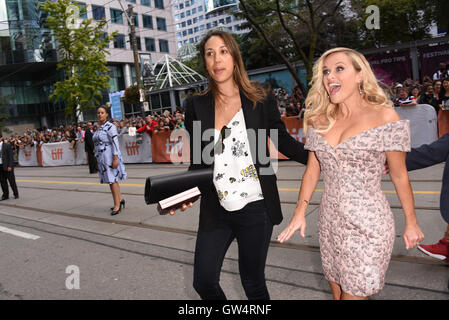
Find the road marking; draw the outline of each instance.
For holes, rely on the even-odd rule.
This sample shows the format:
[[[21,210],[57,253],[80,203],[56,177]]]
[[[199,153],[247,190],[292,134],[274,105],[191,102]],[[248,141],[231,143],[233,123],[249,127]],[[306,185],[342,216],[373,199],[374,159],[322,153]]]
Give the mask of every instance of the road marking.
[[[8,228],[0,226],[0,232],[2,232],[20,237],[27,239],[34,240],[36,240],[40,238],[40,237],[35,235]]]
[[[62,181],[58,181],[36,180],[28,180],[16,179],[17,182],[40,183],[51,184],[55,184],[78,185],[104,185],[98,182],[84,182]],[[413,191],[413,194],[440,194],[440,191]],[[132,184],[120,183],[120,186],[141,187],[145,187],[145,184]],[[294,192],[301,190],[298,188],[278,188],[279,191],[296,191]],[[393,190],[383,190],[384,193],[390,194],[394,194],[397,192]],[[323,189],[315,189],[315,192],[322,192],[325,190]]]

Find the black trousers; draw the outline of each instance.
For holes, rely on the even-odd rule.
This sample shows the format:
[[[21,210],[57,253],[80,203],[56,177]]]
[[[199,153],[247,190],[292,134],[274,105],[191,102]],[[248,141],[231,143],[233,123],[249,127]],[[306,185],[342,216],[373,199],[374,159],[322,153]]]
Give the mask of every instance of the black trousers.
[[[1,168],[0,169],[0,179],[1,187],[3,192],[3,196],[1,197],[8,198],[9,194],[8,181],[13,191],[14,196],[17,197],[19,196],[18,189],[16,184],[14,172],[14,168],[11,169],[11,171],[6,171]]]
[[[199,230],[196,243],[194,267],[194,281],[193,286],[203,300],[222,300],[227,299],[219,283],[222,265],[226,253],[233,240],[237,239],[239,258],[239,268],[242,285],[249,300],[269,300],[270,298],[266,285],[265,274],[265,268],[268,249],[273,229],[273,225],[267,214],[264,201],[260,200],[248,204],[239,211],[229,212],[222,210],[219,223],[214,230]]]
[[[87,160],[89,167],[89,173],[97,173],[98,171],[97,161],[95,155],[93,151],[89,151],[91,152],[86,152],[88,157]]]

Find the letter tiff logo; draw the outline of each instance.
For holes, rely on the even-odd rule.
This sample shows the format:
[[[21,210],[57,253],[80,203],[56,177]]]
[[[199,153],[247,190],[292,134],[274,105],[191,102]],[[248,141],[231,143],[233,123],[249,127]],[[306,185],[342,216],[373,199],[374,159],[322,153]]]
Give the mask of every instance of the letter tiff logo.
[[[78,266],[74,265],[68,265],[66,269],[66,274],[70,274],[66,279],[65,284],[67,289],[70,290],[76,289],[80,289],[80,271]]]
[[[81,26],[82,19],[80,19],[80,10],[78,6],[72,4],[68,6],[66,10],[66,14],[70,14],[69,15],[66,20],[66,27],[71,30],[77,29]]]
[[[365,13],[370,14],[366,20],[366,28],[370,30],[375,29],[380,29],[380,11],[378,6],[374,5],[369,5],[366,9]]]

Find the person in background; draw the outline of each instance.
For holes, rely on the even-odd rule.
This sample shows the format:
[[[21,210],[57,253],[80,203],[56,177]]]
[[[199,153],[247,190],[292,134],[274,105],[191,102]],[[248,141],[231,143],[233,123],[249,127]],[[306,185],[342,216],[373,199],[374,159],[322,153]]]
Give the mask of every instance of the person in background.
[[[418,100],[418,104],[427,104],[433,106],[437,114],[438,114],[439,108],[438,100],[434,98],[434,91],[433,86],[432,84],[428,84],[423,87],[423,92],[420,96]]]
[[[405,88],[401,87],[399,87],[397,91],[398,93],[398,97],[399,98],[395,99],[394,104],[396,107],[405,106],[416,106],[417,104],[417,102],[414,96],[410,96]]]
[[[125,201],[122,196],[120,190],[119,181],[124,180],[127,178],[125,167],[121,154],[119,144],[117,130],[115,125],[108,121],[108,107],[103,105],[97,108],[97,114],[99,129],[94,133],[93,138],[95,149],[95,155],[97,159],[100,181],[103,185],[105,183],[109,184],[113,199],[114,205],[111,209],[111,216],[118,215],[125,206]]]
[[[441,64],[440,62],[439,68],[433,75],[433,80],[440,80],[449,76],[449,75],[446,68],[446,65],[443,61]]]
[[[441,215],[445,222],[449,223],[449,134],[445,134],[433,143],[423,145],[417,148],[413,148],[407,155],[406,160],[407,171],[425,168],[441,163],[445,163],[442,179],[442,185],[440,195],[440,209]],[[428,245],[422,244],[418,245],[418,249],[427,255],[436,259],[449,262],[449,225],[448,223],[444,236],[437,243]]]
[[[439,99],[438,101],[440,109],[445,110],[449,110],[449,78],[444,78],[442,81],[442,85],[441,89],[439,93]]]
[[[14,168],[13,151],[11,145],[4,140],[1,131],[0,134],[0,181],[3,194],[0,200],[1,201],[9,199],[9,192],[8,181],[13,191],[14,197],[16,199],[20,198],[19,197],[18,190],[15,179]]]
[[[86,157],[89,168],[89,174],[93,174],[98,172],[98,167],[96,159],[94,154],[95,150],[95,147],[93,141],[93,130],[92,132],[93,127],[92,122],[88,122],[85,128],[84,138]]]

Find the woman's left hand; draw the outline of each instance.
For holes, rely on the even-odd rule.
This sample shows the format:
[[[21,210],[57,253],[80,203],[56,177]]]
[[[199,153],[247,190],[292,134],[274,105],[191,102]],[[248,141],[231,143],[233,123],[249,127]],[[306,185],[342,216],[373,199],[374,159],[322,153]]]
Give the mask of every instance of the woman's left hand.
[[[405,242],[406,248],[408,250],[415,247],[420,243],[422,242],[424,238],[424,234],[423,233],[418,225],[419,224],[407,224],[405,228],[403,237]]]
[[[114,158],[112,162],[112,168],[114,169],[118,168],[118,159],[116,158]]]

